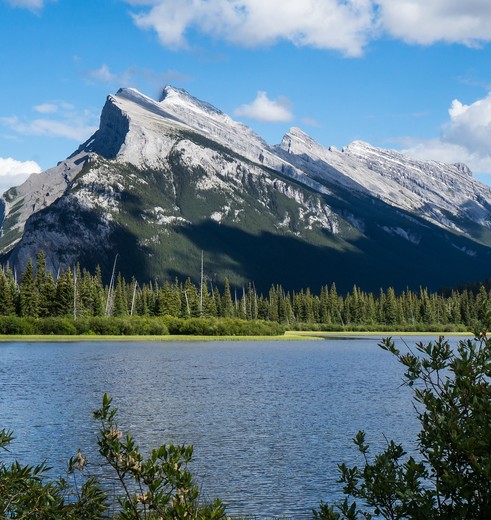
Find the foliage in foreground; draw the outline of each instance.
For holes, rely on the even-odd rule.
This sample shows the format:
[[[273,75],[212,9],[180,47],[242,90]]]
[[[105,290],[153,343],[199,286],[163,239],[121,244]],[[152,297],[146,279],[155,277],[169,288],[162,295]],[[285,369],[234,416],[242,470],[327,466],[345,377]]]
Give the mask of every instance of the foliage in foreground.
[[[225,508],[218,499],[210,504],[201,504],[199,497],[199,490],[188,467],[193,451],[192,446],[168,444],[153,450],[148,458],[144,458],[134,439],[128,432],[125,436],[116,423],[116,409],[111,408],[111,400],[105,393],[101,408],[94,412],[94,418],[100,422],[97,444],[103,461],[104,475],[111,475],[109,485],[102,486],[97,478],[89,473],[92,465],[81,452],[69,460],[68,478],[55,481],[47,481],[46,474],[49,469],[44,463],[37,466],[22,466],[17,462],[10,464],[0,463],[0,518],[32,519],[83,519],[92,520],[111,518],[120,520],[153,519],[175,520],[179,519],[218,520],[225,518]],[[0,447],[6,450],[13,438],[12,433],[3,429],[0,433]]]
[[[345,503],[330,506],[322,503],[319,510],[314,512],[314,519],[325,520],[350,519],[380,517],[388,519],[491,519],[491,338],[479,333],[474,340],[460,341],[456,350],[442,336],[438,341],[427,344],[419,343],[416,347],[417,352],[401,353],[390,339],[383,340],[381,347],[393,354],[405,368],[404,383],[413,388],[415,405],[421,428],[418,438],[418,455],[410,458],[401,446],[389,440],[385,451],[370,460],[364,432],[359,431],[354,440],[365,461],[363,467],[340,465],[340,482],[344,484]]]

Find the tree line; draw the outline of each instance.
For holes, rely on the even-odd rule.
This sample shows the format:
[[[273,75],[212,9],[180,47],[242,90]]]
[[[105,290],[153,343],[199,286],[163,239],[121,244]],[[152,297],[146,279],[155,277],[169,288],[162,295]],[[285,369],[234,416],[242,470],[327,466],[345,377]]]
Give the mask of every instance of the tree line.
[[[146,317],[170,316],[177,318],[226,318],[246,320],[261,320],[279,323],[294,328],[306,324],[328,329],[363,326],[400,326],[414,330],[436,326],[440,328],[451,325],[468,328],[487,321],[491,293],[482,286],[476,291],[466,289],[450,291],[444,295],[421,288],[417,291],[408,289],[398,294],[390,287],[376,294],[366,292],[355,286],[346,294],[339,294],[334,283],[322,286],[317,294],[308,288],[297,291],[287,291],[280,285],[271,286],[267,294],[257,293],[253,282],[239,288],[232,288],[226,277],[221,288],[204,279],[196,284],[189,279],[139,284],[135,277],[128,281],[121,274],[113,275],[110,284],[104,284],[100,267],[93,274],[79,265],[58,272],[55,276],[47,270],[45,253],[39,252],[35,261],[29,260],[22,273],[18,273],[7,264],[0,271],[0,316],[14,316],[32,318],[71,317],[75,319],[106,316],[119,317],[135,316]]]

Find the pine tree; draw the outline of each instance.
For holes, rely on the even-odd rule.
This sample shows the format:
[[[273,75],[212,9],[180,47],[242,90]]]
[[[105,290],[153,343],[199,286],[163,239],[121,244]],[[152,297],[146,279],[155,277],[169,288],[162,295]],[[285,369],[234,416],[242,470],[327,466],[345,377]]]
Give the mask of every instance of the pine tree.
[[[386,296],[384,300],[384,306],[383,310],[384,318],[384,323],[390,325],[401,323],[401,318],[400,313],[398,309],[398,303],[396,298],[394,289],[390,286],[387,290]]]
[[[188,277],[185,282],[184,287],[184,297],[186,304],[186,316],[195,317],[200,317],[199,298],[199,293],[196,287],[192,282],[190,278]]]
[[[222,317],[230,318],[234,316],[234,306],[231,293],[229,280],[228,277],[225,277],[224,284],[224,292],[222,298]]]
[[[55,292],[54,313],[58,316],[73,316],[73,308],[74,286],[73,274],[70,268],[65,271],[60,272],[55,284]]]
[[[279,299],[278,288],[272,286],[269,291],[269,308],[268,319],[271,321],[279,322]]]
[[[222,301],[222,297],[221,297],[219,289],[215,286],[216,287],[212,287],[212,297],[214,300],[215,316],[218,317],[223,316]]]
[[[90,298],[91,303],[90,307],[92,316],[104,316],[105,312],[105,295],[104,288],[102,280],[102,273],[101,269],[99,265],[97,265],[92,281],[91,285]]]
[[[332,319],[330,305],[329,290],[327,286],[322,286],[320,294],[320,323],[328,324],[332,322]]]
[[[126,284],[123,278],[119,272],[118,274],[116,286],[114,293],[114,300],[112,308],[112,316],[124,316],[128,315],[128,301],[126,288]]]
[[[214,315],[216,311],[214,307],[214,302],[209,292],[207,287],[206,280],[204,280],[202,285],[200,288],[200,303],[199,307],[200,317],[210,317]]]
[[[30,258],[22,275],[20,286],[20,315],[24,317],[38,317],[38,307],[39,297],[35,281],[34,270],[32,261]]]
[[[40,251],[36,258],[36,268],[35,283],[39,297],[38,302],[38,313],[39,317],[46,317],[52,315],[52,308],[54,299],[55,287],[53,279],[51,275],[46,272],[46,257],[44,252]]]
[[[2,269],[0,271],[0,315],[8,316],[15,315],[15,300],[16,294],[15,287],[9,278],[9,269],[6,270]]]
[[[338,297],[336,284],[333,282],[330,289],[329,294],[329,301],[330,313],[333,323],[337,323],[343,325],[344,325],[341,314],[342,303]]]
[[[204,295],[203,299],[204,315],[207,317],[217,317],[217,309],[215,300],[214,295],[214,289],[211,285],[211,292],[204,288]]]

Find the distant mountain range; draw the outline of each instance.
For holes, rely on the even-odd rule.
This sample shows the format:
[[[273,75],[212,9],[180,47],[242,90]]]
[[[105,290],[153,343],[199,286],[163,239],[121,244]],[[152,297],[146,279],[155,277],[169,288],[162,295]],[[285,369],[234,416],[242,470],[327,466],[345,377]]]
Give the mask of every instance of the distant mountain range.
[[[280,282],[286,289],[317,288],[322,284],[335,282],[340,290],[349,290],[354,284],[368,291],[390,286],[400,289],[424,286],[435,289],[491,276],[491,189],[474,179],[466,165],[413,160],[397,152],[379,149],[358,141],[341,150],[323,147],[299,129],[293,127],[277,146],[270,146],[253,131],[212,106],[179,89],[166,87],[159,103],[132,89],[122,89],[107,98],[97,132],[69,157],[44,173],[31,175],[22,185],[8,190],[0,200],[0,254],[20,269],[43,248],[52,272],[79,262],[92,270],[98,263],[109,277],[116,253],[120,272],[143,281],[191,277],[199,278],[201,250],[204,254],[206,276],[220,284],[226,275],[236,287],[252,281],[262,290]]]

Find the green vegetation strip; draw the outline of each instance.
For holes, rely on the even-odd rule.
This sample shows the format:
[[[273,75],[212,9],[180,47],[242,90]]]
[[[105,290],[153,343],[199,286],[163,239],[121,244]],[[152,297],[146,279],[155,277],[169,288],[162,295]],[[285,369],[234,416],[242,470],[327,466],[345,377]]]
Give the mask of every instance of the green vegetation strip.
[[[133,277],[130,283],[120,275],[112,277],[109,286],[104,285],[101,270],[97,268],[93,274],[77,265],[74,270],[60,270],[55,279],[47,269],[46,256],[40,251],[34,264],[31,259],[22,273],[16,272],[8,265],[0,269],[0,334],[133,335],[157,336],[166,334],[216,336],[280,335],[287,329],[324,332],[353,333],[389,331],[405,331],[414,333],[465,332],[486,329],[491,315],[491,292],[487,286],[477,286],[436,294],[422,288],[416,292],[407,290],[397,295],[391,286],[376,294],[364,292],[355,286],[345,295],[338,294],[335,284],[322,286],[317,295],[308,288],[291,292],[278,285],[272,286],[266,295],[257,292],[253,283],[234,289],[225,277],[222,285],[195,284],[188,278],[184,283],[178,280],[138,284]]]
[[[435,331],[394,331],[380,330],[364,331],[350,330],[323,332],[325,331],[308,331],[301,330],[297,331],[289,331],[285,332],[285,335],[294,335],[296,339],[332,339],[341,337],[346,338],[363,336],[370,337],[377,336],[377,337],[412,336],[429,336],[433,337],[444,336],[460,336],[458,337],[472,336],[472,332],[457,332]]]
[[[382,331],[378,332],[355,332],[351,331],[333,332],[303,331],[287,331],[282,335],[267,336],[263,335],[225,335],[221,336],[211,335],[156,335],[152,336],[146,335],[93,335],[31,334],[23,335],[19,334],[7,335],[0,335],[0,343],[13,342],[110,342],[114,341],[123,342],[200,342],[223,341],[316,341],[324,339],[334,339],[340,337],[346,338],[364,336],[368,337],[411,336],[456,336],[460,337],[471,336],[471,334],[439,332],[391,332]]]
[[[232,341],[273,341],[316,340],[323,339],[316,333],[309,335],[305,333],[299,334],[293,332],[282,335],[272,336],[253,336],[249,335],[239,336],[228,335],[222,336],[200,335],[159,335],[155,336],[141,335],[34,335],[0,335],[0,342],[106,342],[112,341],[129,342],[135,341],[158,342],[189,342]]]

